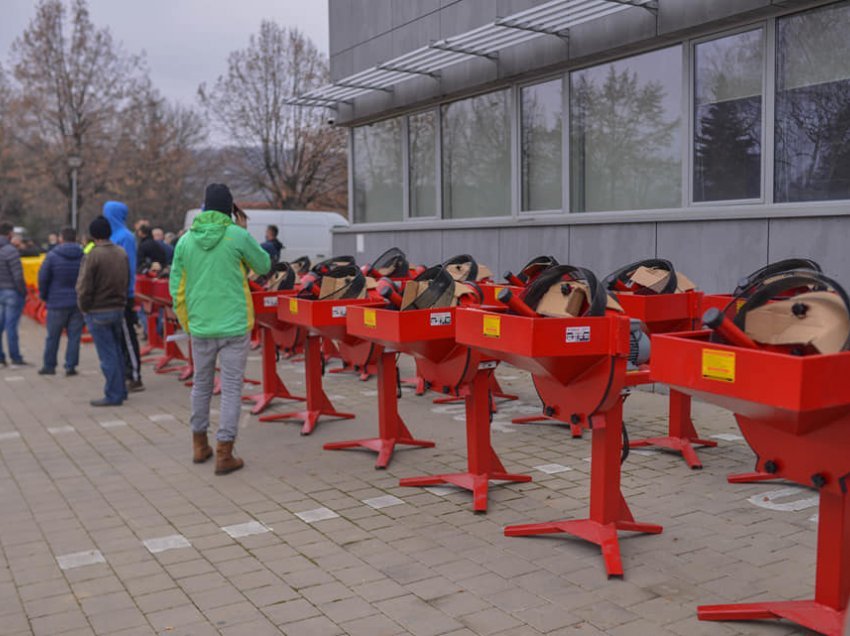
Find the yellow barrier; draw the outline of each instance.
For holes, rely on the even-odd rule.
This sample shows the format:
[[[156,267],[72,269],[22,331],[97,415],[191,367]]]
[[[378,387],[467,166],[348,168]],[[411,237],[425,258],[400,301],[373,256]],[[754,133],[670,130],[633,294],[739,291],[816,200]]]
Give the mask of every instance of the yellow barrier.
[[[38,272],[45,258],[44,254],[37,256],[21,257],[24,278],[27,285],[29,287],[37,288],[38,278]]]

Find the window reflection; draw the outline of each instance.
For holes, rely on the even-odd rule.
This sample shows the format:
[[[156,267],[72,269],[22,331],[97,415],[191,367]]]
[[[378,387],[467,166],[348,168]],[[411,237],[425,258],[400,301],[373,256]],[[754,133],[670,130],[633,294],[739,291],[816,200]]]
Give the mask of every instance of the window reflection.
[[[522,181],[522,209],[527,211],[536,210],[553,210],[562,208],[561,192],[562,156],[562,79],[523,88],[521,92],[521,159]]]
[[[401,128],[399,119],[392,119],[354,129],[354,222],[368,222],[401,221],[403,217],[403,196],[401,142]]]
[[[761,195],[761,148],[763,57],[763,31],[759,29],[703,43],[695,46],[695,74],[694,201],[709,201],[757,198]]]
[[[571,77],[571,195],[573,211],[597,211],[679,207],[681,203],[681,154],[682,50],[677,46],[574,72]]]
[[[434,110],[409,116],[408,121],[409,154],[410,168],[410,217],[425,217],[434,216],[437,212],[436,189],[436,138],[437,118]]]
[[[511,181],[509,91],[503,90],[448,104],[443,107],[442,151],[443,171],[443,195],[444,217],[449,218],[468,218],[506,215],[510,214],[510,185]]]
[[[846,28],[850,20],[850,6],[843,4],[783,18],[777,21],[777,72],[775,154],[775,200],[779,202],[845,199],[850,198],[850,41]]]

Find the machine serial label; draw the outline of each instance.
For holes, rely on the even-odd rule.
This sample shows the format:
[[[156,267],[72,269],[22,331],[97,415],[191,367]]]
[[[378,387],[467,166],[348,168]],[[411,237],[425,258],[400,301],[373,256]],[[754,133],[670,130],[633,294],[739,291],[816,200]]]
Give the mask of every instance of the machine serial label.
[[[332,318],[344,318],[347,313],[347,306],[344,305],[332,307]]]
[[[586,343],[591,341],[591,326],[579,326],[577,327],[566,327],[565,342],[568,343]]]
[[[484,336],[498,338],[500,337],[500,316],[494,315],[485,315],[483,318],[483,327],[482,332]]]
[[[735,352],[709,349],[703,349],[702,354],[702,378],[731,383],[735,383],[736,360],[736,356]]]
[[[263,306],[268,308],[269,307],[274,307],[278,306],[278,296],[270,296],[272,297],[267,297],[263,299]]]
[[[376,327],[376,315],[375,310],[371,309],[364,309],[363,318],[364,325],[368,327],[372,328]]]
[[[431,314],[430,315],[430,326],[434,327],[439,326],[447,326],[452,324],[451,317],[451,312],[436,312]]]
[[[296,299],[294,298],[290,298],[289,301],[289,310],[291,314],[297,314],[298,312],[298,304]]]

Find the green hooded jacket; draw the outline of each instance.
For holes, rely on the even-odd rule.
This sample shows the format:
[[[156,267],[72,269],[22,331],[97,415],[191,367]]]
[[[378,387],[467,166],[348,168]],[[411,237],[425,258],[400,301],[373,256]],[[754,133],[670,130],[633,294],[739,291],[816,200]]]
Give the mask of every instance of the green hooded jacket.
[[[175,312],[184,330],[194,336],[202,338],[224,338],[244,335],[254,327],[254,315],[252,299],[246,276],[250,270],[262,275],[271,270],[270,256],[246,230],[234,224],[230,217],[216,211],[204,211],[195,218],[191,228],[179,241],[175,249],[169,284]]]

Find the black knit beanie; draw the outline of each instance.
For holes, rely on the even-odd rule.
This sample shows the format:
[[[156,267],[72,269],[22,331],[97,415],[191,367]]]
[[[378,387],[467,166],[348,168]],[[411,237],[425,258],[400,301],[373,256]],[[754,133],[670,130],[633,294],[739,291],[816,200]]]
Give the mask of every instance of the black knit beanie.
[[[102,216],[97,216],[91,223],[89,227],[89,234],[92,239],[103,240],[109,239],[111,235],[111,227],[108,220]]]
[[[206,186],[203,209],[204,211],[211,210],[217,211],[231,217],[233,210],[233,199],[230,189],[224,184],[212,183]]]

